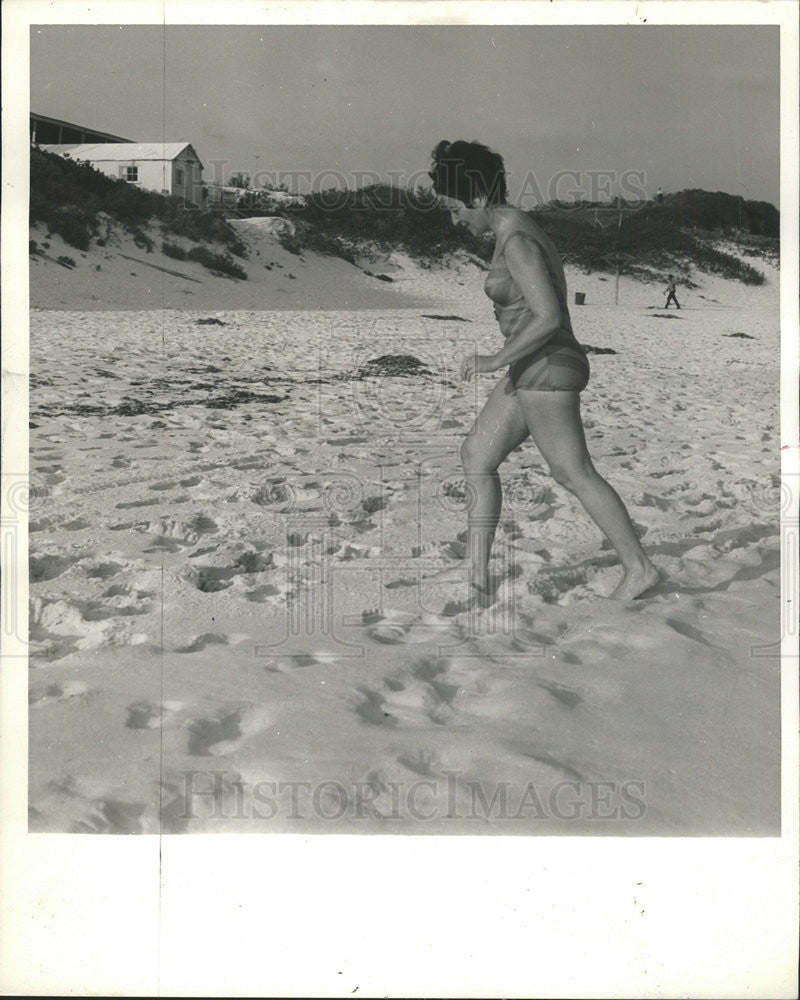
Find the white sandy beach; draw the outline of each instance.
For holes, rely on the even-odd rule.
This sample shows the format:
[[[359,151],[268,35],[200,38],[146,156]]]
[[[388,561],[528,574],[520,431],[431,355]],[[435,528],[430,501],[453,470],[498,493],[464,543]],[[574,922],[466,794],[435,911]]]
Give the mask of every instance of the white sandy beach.
[[[502,471],[506,497],[493,571],[503,577],[497,604],[483,612],[457,612],[462,588],[428,581],[427,573],[463,554],[465,503],[457,448],[497,375],[464,385],[455,378],[458,362],[475,347],[491,350],[498,336],[478,268],[424,270],[397,256],[391,285],[366,278],[350,265],[307,256],[259,308],[256,283],[207,278],[198,265],[176,263],[172,289],[110,280],[116,300],[92,284],[93,259],[73,271],[40,259],[32,267],[30,477],[31,637],[30,830],[98,832],[352,832],[661,835],[770,835],[779,830],[779,570],[778,271],[757,260],[770,281],[758,289],[696,273],[698,288],[679,292],[683,310],[663,313],[662,283],[621,282],[621,303],[614,306],[614,277],[569,273],[570,292],[584,290],[588,303],[571,311],[580,342],[617,352],[591,356],[592,377],[582,401],[590,448],[599,468],[620,492],[664,581],[644,599],[624,604],[604,600],[621,571],[578,501],[551,481],[533,445],[519,448]],[[414,355],[429,373],[397,378],[353,377],[368,360],[391,354]],[[290,256],[271,239],[261,244],[288,271]]]

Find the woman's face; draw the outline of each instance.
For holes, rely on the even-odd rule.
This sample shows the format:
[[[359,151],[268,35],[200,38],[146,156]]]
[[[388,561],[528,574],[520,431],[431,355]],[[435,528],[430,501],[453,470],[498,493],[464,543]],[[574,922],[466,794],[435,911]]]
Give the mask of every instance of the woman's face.
[[[444,208],[450,212],[451,220],[454,226],[468,228],[473,235],[479,236],[487,232],[491,228],[486,210],[485,203],[482,199],[476,199],[471,207],[459,200],[442,196],[440,200]]]

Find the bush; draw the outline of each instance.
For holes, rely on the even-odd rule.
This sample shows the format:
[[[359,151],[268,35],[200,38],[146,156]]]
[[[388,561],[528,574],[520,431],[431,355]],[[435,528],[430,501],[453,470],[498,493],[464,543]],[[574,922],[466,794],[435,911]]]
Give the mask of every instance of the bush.
[[[304,243],[298,238],[297,233],[293,234],[286,229],[278,234],[278,240],[281,246],[288,252],[297,256],[301,255],[304,248]]]
[[[139,227],[134,227],[131,231],[133,236],[135,245],[149,253],[153,251],[155,245],[153,240],[143,231]]]
[[[639,210],[623,214],[621,221],[616,213],[607,211],[608,206],[589,205],[557,210],[550,206],[529,213],[551,236],[562,254],[568,256],[571,262],[587,270],[612,273],[615,269],[614,254],[617,250],[631,258],[620,269],[632,274],[644,267],[661,271],[680,271],[683,262],[689,261],[700,269],[749,284],[763,284],[766,279],[760,272],[733,256],[716,249],[711,242],[721,234],[698,235],[695,229],[686,229],[677,196],[673,196],[673,203],[658,205],[645,202]],[[605,225],[598,225],[595,218],[598,210]]]
[[[721,251],[696,239],[692,249],[692,256],[697,266],[706,271],[734,280],[738,280],[747,285],[761,286],[767,282],[764,274],[752,266],[725,252]]]
[[[96,225],[96,215],[76,205],[53,206],[47,214],[47,218],[43,220],[40,212],[39,219],[46,222],[50,231],[61,236],[66,243],[82,251],[88,250]],[[35,199],[31,198],[32,207]]]
[[[209,212],[187,211],[179,198],[164,198],[163,212],[159,217],[162,222],[164,232],[183,236],[196,242],[214,242],[224,244],[230,253],[241,258],[247,258],[247,248],[234,229],[222,217]]]
[[[163,241],[161,249],[165,256],[179,260],[185,260],[187,256],[186,251],[179,245]]]
[[[777,208],[766,202],[747,200],[739,196],[717,191],[713,193],[692,188],[667,197],[667,204],[681,215],[681,225],[711,230],[717,229],[724,233],[738,231],[773,238],[779,237],[780,216]]]
[[[225,275],[244,280],[248,279],[246,271],[234,261],[231,255],[227,253],[218,254],[214,253],[204,246],[200,245],[191,248],[186,255],[186,259],[196,261],[210,270],[219,272]]]
[[[456,249],[462,249],[485,261],[492,255],[488,242],[471,235],[467,230],[454,228],[450,223],[449,216],[430,192],[415,192],[385,184],[378,184],[355,191],[333,189],[308,195],[304,207],[292,206],[291,210],[276,206],[275,214],[292,218],[296,226],[296,235],[279,237],[282,244],[289,252],[300,254],[304,248],[354,261],[353,247],[367,243],[383,253],[399,247],[421,262],[433,262]]]

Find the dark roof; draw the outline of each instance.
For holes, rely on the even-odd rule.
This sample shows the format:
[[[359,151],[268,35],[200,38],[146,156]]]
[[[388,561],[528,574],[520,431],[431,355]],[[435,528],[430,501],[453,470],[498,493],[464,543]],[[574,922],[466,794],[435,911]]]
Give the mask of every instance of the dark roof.
[[[115,142],[127,142],[132,141],[127,138],[109,133],[90,127],[81,125],[71,122],[50,117],[31,111],[29,118],[31,125],[38,123],[59,127],[67,128],[96,138],[102,141]]]

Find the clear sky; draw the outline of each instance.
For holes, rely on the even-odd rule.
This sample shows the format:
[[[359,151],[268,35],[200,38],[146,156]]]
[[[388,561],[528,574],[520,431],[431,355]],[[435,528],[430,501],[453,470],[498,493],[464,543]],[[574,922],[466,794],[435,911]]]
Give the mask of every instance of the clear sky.
[[[142,141],[189,139],[205,164],[205,178],[226,180],[234,171],[311,174],[288,185],[299,190],[358,184],[376,175],[406,183],[425,174],[431,148],[440,139],[479,139],[505,156],[512,199],[530,209],[542,198],[590,198],[696,187],[779,203],[779,29],[763,26],[167,26],[41,26],[31,27],[31,109],[37,112]]]

